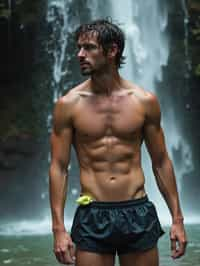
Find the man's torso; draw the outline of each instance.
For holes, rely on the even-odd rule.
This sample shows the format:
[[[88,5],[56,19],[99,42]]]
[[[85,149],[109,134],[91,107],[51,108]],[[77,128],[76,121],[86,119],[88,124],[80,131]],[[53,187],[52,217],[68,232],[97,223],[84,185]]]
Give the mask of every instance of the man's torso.
[[[144,175],[141,166],[141,146],[143,139],[143,132],[145,121],[145,97],[147,97],[148,93],[128,82],[124,82],[124,87],[120,91],[116,91],[109,95],[97,95],[92,93],[88,80],[74,89],[70,91],[68,97],[73,97],[72,114],[73,136],[73,144],[75,148],[80,166],[80,180],[82,193],[86,193],[92,196],[99,201],[119,201],[142,197],[145,195],[144,184]]]

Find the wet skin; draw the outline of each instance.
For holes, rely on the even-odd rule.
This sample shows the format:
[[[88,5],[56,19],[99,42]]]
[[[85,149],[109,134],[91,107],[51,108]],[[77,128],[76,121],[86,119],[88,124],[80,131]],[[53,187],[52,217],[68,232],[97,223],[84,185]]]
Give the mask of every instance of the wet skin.
[[[112,92],[104,91],[106,92],[99,91],[95,93],[92,87],[92,82],[88,80],[76,89],[73,96],[76,103],[74,106],[73,127],[75,128],[73,143],[77,152],[80,165],[80,179],[82,192],[90,194],[97,200],[102,200],[106,201],[113,200],[124,200],[132,198],[142,197],[145,193],[144,188],[144,177],[141,165],[141,159],[140,148],[142,141],[142,132],[144,120],[144,112],[143,107],[136,96],[131,89],[132,85],[124,81],[124,88],[112,88]],[[101,70],[106,71],[108,63],[101,47],[97,42],[94,35],[91,39],[86,35],[78,39],[78,56],[80,63],[82,74],[101,75]],[[135,113],[135,116],[131,115]]]
[[[140,102],[131,90],[123,89],[119,92],[108,96],[95,95],[88,90],[86,82],[84,90],[77,90],[74,96],[75,103],[74,108],[73,127],[75,128],[73,142],[75,148],[77,152],[78,159],[80,164],[80,177],[82,192],[92,195],[96,200],[105,201],[116,201],[142,197],[145,193],[144,188],[144,177],[141,165],[141,146],[143,138],[144,111]],[[84,91],[88,91],[87,95]]]
[[[180,208],[173,166],[166,149],[163,131],[160,124],[161,117],[159,104],[155,95],[121,78],[114,66],[114,58],[116,54],[115,44],[106,55],[94,36],[82,36],[78,41],[78,57],[83,75],[91,75],[91,78],[71,90],[57,101],[54,112],[53,130],[51,136],[51,152],[52,156],[49,174],[50,178],[50,196],[54,236],[54,251],[59,263],[74,263],[72,258],[75,254],[77,259],[77,266],[92,265],[94,260],[100,266],[106,265],[111,266],[114,262],[113,255],[106,255],[94,254],[77,250],[76,253],[71,239],[64,227],[64,207],[66,195],[68,175],[65,167],[69,164],[71,145],[75,148],[80,167],[80,176],[81,192],[89,194],[99,201],[119,201],[140,198],[145,195],[144,184],[145,180],[141,164],[141,146],[144,140],[152,161],[152,165],[158,186],[166,201],[170,210],[173,222],[171,231],[172,257],[177,258],[184,254],[186,245],[186,237],[182,220],[182,213]],[[157,247],[148,252],[130,254],[120,258],[121,266],[129,266],[133,258],[137,258],[137,265],[143,266],[147,261],[149,266],[158,266]]]

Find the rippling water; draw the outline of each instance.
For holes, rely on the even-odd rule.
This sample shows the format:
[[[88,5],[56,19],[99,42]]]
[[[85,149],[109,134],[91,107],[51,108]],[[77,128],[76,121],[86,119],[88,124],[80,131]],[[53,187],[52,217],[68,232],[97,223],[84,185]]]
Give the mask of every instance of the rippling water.
[[[11,266],[20,266],[25,265],[36,266],[44,266],[46,265],[51,266],[62,265],[57,263],[52,251],[53,239],[51,235],[34,235],[26,236],[0,236],[0,266],[8,265]],[[174,261],[170,258],[170,245],[168,236],[169,228],[167,227],[165,228],[166,234],[161,238],[159,242],[160,258],[160,266],[200,266],[200,225],[188,225],[186,227],[189,241],[186,255],[182,258]]]

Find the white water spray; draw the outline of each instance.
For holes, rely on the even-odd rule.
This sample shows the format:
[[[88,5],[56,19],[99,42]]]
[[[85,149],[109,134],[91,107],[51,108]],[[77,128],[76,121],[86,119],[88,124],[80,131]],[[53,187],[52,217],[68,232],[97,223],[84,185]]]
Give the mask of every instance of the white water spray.
[[[52,25],[53,32],[52,33],[51,40],[54,44],[53,54],[54,58],[53,71],[53,76],[52,85],[54,88],[54,102],[61,96],[61,92],[59,89],[59,82],[60,84],[62,78],[67,72],[63,64],[65,59],[67,43],[67,37],[72,28],[69,27],[68,16],[68,5],[69,5],[71,1],[59,0],[52,0],[48,2],[47,22]],[[47,52],[52,53],[52,49]]]

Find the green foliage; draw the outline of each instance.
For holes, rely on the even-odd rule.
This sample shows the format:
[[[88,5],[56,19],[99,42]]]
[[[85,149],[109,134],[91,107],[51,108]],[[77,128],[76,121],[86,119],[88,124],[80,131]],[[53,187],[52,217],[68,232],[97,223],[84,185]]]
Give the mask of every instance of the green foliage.
[[[0,135],[1,139],[6,139],[7,137],[14,136],[18,136],[24,134],[35,136],[39,135],[39,129],[37,125],[36,118],[36,114],[30,104],[31,103],[27,101],[26,96],[27,95],[23,95],[26,97],[21,97],[20,99],[15,99],[16,101],[15,102],[9,98],[10,99],[6,99],[7,104],[1,112],[1,114]]]
[[[196,39],[196,40],[200,40],[200,28],[194,28],[196,29],[192,29],[192,33]]]
[[[8,19],[10,18],[11,14],[11,10],[10,9],[6,9],[2,8],[4,9],[0,9],[0,17],[3,18],[1,17]]]
[[[37,22],[41,12],[41,6],[44,6],[44,0],[24,1],[20,0],[22,1],[18,1],[17,6],[15,10],[19,18],[20,23],[25,24],[25,25],[28,24]]]
[[[200,64],[198,64],[195,69],[195,75],[200,77]]]

